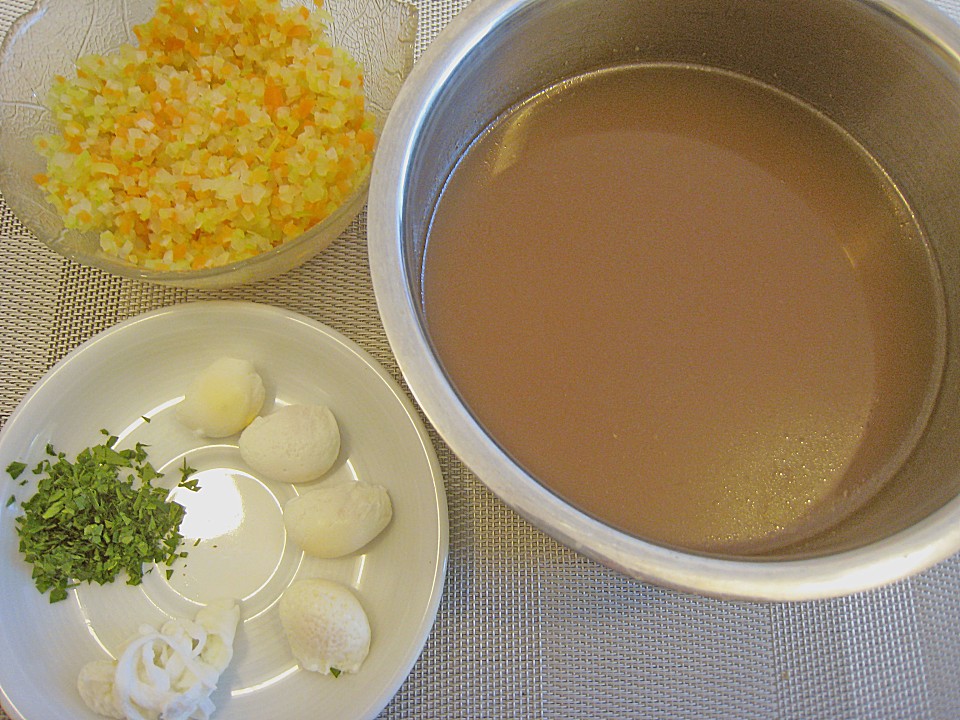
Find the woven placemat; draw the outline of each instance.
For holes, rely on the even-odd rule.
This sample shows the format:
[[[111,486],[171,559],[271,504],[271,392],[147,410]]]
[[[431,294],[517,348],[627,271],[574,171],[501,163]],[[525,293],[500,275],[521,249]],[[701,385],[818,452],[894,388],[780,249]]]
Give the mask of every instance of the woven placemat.
[[[960,717],[960,638],[960,557],[953,558],[915,578],[878,591],[830,601],[789,604],[734,603],[694,597],[631,581],[559,545],[516,515],[489,492],[431,431],[444,475],[450,513],[450,556],[444,596],[436,623],[419,661],[382,718],[611,718],[834,720],[849,718],[939,720]],[[403,383],[379,321],[367,264],[363,214],[330,249],[306,265],[272,281],[228,291],[206,292],[166,289],[118,279],[61,259],[43,248],[0,205],[0,420],[5,421],[23,395],[54,362],[89,337],[121,320],[160,306],[206,298],[247,299],[291,309],[327,324],[357,342]],[[462,0],[421,0],[418,55],[466,1]],[[30,5],[22,0],[0,1],[0,32]],[[940,0],[939,6],[960,20],[960,0]],[[15,663],[17,658],[0,656],[0,663]]]

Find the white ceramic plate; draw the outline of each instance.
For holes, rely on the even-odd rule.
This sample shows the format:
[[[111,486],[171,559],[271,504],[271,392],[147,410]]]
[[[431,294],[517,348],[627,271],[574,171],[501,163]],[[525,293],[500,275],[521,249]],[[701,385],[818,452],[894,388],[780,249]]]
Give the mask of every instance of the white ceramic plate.
[[[88,341],[58,363],[24,399],[0,435],[0,700],[13,719],[96,718],[77,695],[76,680],[81,666],[90,660],[109,657],[145,623],[158,625],[169,617],[193,617],[198,608],[215,597],[234,596],[242,602],[234,659],[213,696],[217,719],[372,718],[389,702],[417,660],[433,624],[441,596],[448,546],[448,518],[442,478],[433,448],[412,404],[375,360],[340,334],[297,314],[253,303],[197,302],[152,312],[119,324]],[[16,459],[35,466],[49,442],[72,458],[85,447],[102,442],[101,427],[121,436],[120,447],[144,441],[154,466],[167,472],[162,483],[176,485],[183,456],[199,473],[200,493],[175,495],[188,506],[182,529],[188,558],[177,561],[169,581],[161,568],[149,573],[142,585],[80,586],[65,601],[53,604],[35,589],[19,550],[14,521],[20,504],[4,505],[11,493],[21,501],[32,495],[33,474],[23,488],[3,471]],[[336,465],[320,482],[355,478],[386,486],[395,510],[391,525],[358,555],[324,561],[304,556],[285,536],[280,508],[287,499],[309,487],[270,483],[252,473],[239,456],[236,437],[214,442],[198,439],[176,421],[173,409],[196,372],[224,354],[251,360],[264,380],[268,396],[263,412],[285,403],[324,403],[333,409],[342,430],[342,450]],[[290,651],[278,619],[277,600],[294,579],[313,575],[337,580],[354,588],[369,617],[373,637],[370,652],[359,673],[335,678],[300,670]]]

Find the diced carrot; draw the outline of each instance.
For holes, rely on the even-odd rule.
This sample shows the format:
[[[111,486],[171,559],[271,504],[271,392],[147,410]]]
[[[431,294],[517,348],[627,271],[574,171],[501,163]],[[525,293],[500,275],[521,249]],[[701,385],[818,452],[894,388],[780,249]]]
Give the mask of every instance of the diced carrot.
[[[298,117],[305,118],[312,114],[315,106],[315,99],[311,96],[303,96],[297,105]]]
[[[146,72],[140,72],[137,76],[137,83],[140,87],[140,88],[146,92],[151,92],[155,91],[157,86],[155,78],[150,74]]]
[[[182,119],[182,116],[177,108],[170,104],[164,106],[162,111],[167,120],[171,123],[175,122],[177,120]]]
[[[286,35],[291,38],[304,38],[309,37],[310,31],[308,27],[301,25],[292,25],[285,28]]]
[[[281,87],[272,83],[268,82],[264,90],[264,105],[270,110],[275,112],[285,101],[284,92]]]
[[[375,144],[376,138],[375,134],[371,131],[367,130],[359,130],[356,135],[357,141],[364,147],[367,152],[372,152]]]

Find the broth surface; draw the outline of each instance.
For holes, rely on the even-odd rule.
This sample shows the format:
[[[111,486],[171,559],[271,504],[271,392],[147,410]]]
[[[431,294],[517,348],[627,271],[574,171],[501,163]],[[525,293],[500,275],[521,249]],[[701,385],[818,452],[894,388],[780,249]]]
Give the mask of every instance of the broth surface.
[[[882,171],[854,141],[815,111],[772,89],[730,74],[684,66],[630,66],[589,74],[553,87],[506,113],[467,150],[444,187],[430,228],[423,268],[423,305],[431,340],[457,392],[491,436],[541,483],[583,510],[638,537],[686,548],[736,554],[770,551],[824,529],[867,498],[902,460],[926,415],[940,363],[940,294],[928,249],[905,203]]]

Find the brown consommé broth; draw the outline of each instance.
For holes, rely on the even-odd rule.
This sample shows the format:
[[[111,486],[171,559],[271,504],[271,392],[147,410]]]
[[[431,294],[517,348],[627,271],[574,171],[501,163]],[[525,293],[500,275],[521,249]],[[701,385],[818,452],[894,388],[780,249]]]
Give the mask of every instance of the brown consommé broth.
[[[540,482],[584,511],[637,536],[673,546],[723,553],[766,552],[822,530],[868,498],[903,458],[926,417],[938,376],[943,331],[939,284],[928,246],[901,195],[870,156],[831,121],[791,97],[740,76],[690,66],[623,66],[581,76],[548,89],[504,114],[475,141],[459,161],[439,197],[429,231],[423,269],[423,306],[430,338],[448,376],[472,413],[498,443]]]

